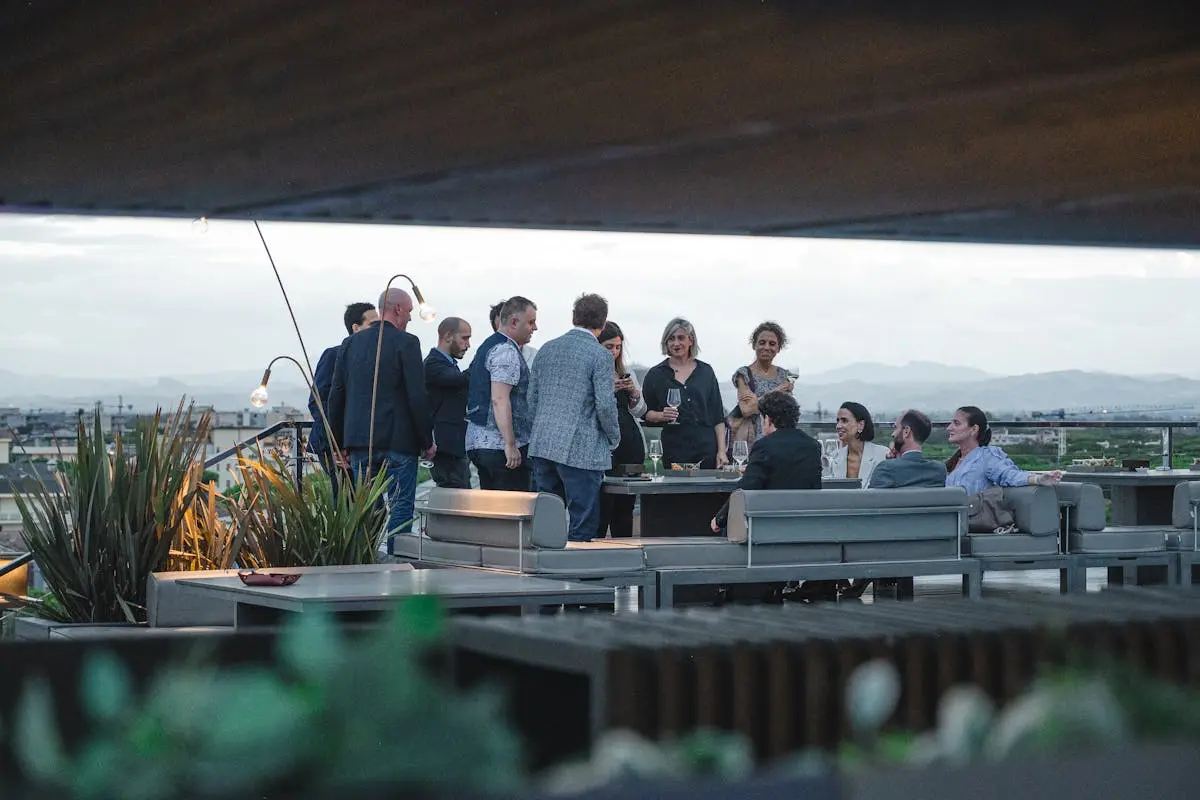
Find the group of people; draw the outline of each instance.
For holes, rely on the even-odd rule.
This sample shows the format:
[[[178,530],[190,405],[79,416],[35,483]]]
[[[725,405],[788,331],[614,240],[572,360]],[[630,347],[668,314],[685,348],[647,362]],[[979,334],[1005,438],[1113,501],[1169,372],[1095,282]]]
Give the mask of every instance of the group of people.
[[[633,497],[602,492],[604,475],[644,462],[647,453],[641,426],[660,426],[663,465],[686,464],[712,469],[726,466],[737,442],[747,442],[748,461],[737,486],[747,489],[819,489],[822,482],[821,444],[798,428],[799,407],[793,395],[796,378],[773,363],[788,342],[783,328],[772,321],[758,325],[749,337],[755,360],[732,375],[738,404],[726,412],[714,369],[702,360],[695,326],[681,316],[667,322],[659,343],[664,359],[646,372],[643,387],[624,361],[624,332],[608,316],[608,301],[596,294],[583,294],[573,302],[572,328],[535,351],[529,344],[537,328],[537,304],[519,295],[489,309],[492,333],[479,344],[466,371],[458,364],[472,347],[473,328],[464,318],[448,317],[438,325],[438,342],[422,359],[418,339],[406,331],[414,303],[406,291],[390,288],[375,305],[353,302],[345,311],[346,339],[323,353],[314,372],[316,395],[309,404],[316,424],[309,443],[331,475],[340,464],[354,475],[383,470],[389,474],[389,530],[400,533],[412,529],[418,461],[429,460],[432,479],[441,487],[470,489],[472,464],[482,489],[550,492],[562,497],[568,511],[570,541],[633,535]],[[896,418],[891,447],[874,444],[875,426],[866,407],[847,401],[837,413],[838,451],[829,464],[834,477],[859,478],[865,488],[961,485],[971,494],[992,485],[1011,486],[1057,480],[1057,474],[1032,474],[1018,469],[1001,449],[989,446],[991,431],[983,411],[971,406],[958,409],[947,431],[957,453],[948,463],[927,459],[921,451],[933,428],[927,415],[912,409]],[[711,521],[714,532],[725,528],[725,508]],[[323,408],[336,446],[329,442],[319,415]]]

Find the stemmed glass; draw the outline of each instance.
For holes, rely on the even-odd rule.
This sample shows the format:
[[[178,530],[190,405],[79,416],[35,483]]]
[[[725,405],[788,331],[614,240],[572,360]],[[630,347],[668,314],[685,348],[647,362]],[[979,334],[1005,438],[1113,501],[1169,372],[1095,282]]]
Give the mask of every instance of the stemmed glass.
[[[732,452],[732,456],[734,461],[737,465],[739,471],[744,470],[744,465],[748,458],[749,452],[748,443],[743,440],[733,441]]]
[[[673,387],[668,390],[666,402],[667,406],[678,411],[678,409],[681,404],[681,398],[680,389]],[[676,418],[667,424],[674,425],[679,424]]]
[[[822,473],[823,477],[833,477],[832,464],[840,446],[838,440],[834,439],[824,439],[822,443],[823,456],[822,457]]]
[[[653,463],[654,476],[658,477],[659,467],[658,469],[659,462],[662,457],[662,445],[660,439],[651,439],[648,444],[648,454]]]

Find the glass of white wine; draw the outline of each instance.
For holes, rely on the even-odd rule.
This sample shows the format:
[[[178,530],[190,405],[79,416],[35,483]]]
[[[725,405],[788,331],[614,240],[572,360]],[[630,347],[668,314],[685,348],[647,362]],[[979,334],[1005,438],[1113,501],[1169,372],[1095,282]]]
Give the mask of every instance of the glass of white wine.
[[[749,447],[747,442],[743,440],[733,441],[732,452],[732,457],[737,466],[739,471],[743,470],[749,454]]]
[[[681,404],[681,395],[680,390],[676,387],[672,387],[667,391],[666,405],[671,408],[677,411]],[[676,419],[667,424],[674,425],[679,424],[677,419]]]
[[[660,439],[652,439],[648,444],[648,454],[653,463],[654,476],[657,478],[659,474],[659,462],[662,457],[662,445]]]

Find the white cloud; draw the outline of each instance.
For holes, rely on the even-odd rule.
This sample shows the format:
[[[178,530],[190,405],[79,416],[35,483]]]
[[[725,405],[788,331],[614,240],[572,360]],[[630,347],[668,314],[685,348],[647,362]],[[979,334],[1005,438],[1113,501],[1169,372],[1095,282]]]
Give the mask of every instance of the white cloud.
[[[293,303],[312,359],[342,336],[341,315],[346,302],[377,297],[389,276],[400,271],[412,276],[442,315],[464,316],[485,333],[487,306],[511,294],[526,294],[539,305],[538,345],[569,327],[571,300],[585,290],[607,295],[613,317],[626,330],[632,358],[654,363],[662,324],[678,313],[696,323],[708,359],[723,376],[751,357],[745,338],[761,319],[778,319],[793,339],[781,362],[810,373],[858,361],[936,360],[1004,373],[1076,368],[1122,372],[1195,372],[1189,332],[1200,323],[1193,301],[1200,286],[1200,260],[1193,252],[1082,248],[996,246],[887,242],[355,225],[264,223],[262,227]],[[264,251],[251,223],[213,220],[202,236],[188,220],[11,216],[0,217],[3,326],[0,330],[0,368],[21,372],[103,377],[148,376],[258,368],[277,353],[299,355],[299,346]],[[414,319],[410,329],[431,347],[434,327]]]

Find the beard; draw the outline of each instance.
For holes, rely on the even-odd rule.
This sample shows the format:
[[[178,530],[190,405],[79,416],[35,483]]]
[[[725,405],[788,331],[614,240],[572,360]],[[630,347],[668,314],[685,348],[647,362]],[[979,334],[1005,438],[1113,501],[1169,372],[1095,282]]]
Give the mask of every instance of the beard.
[[[893,448],[897,453],[901,452],[904,446],[904,441],[902,438],[898,438],[894,436],[893,439]]]

